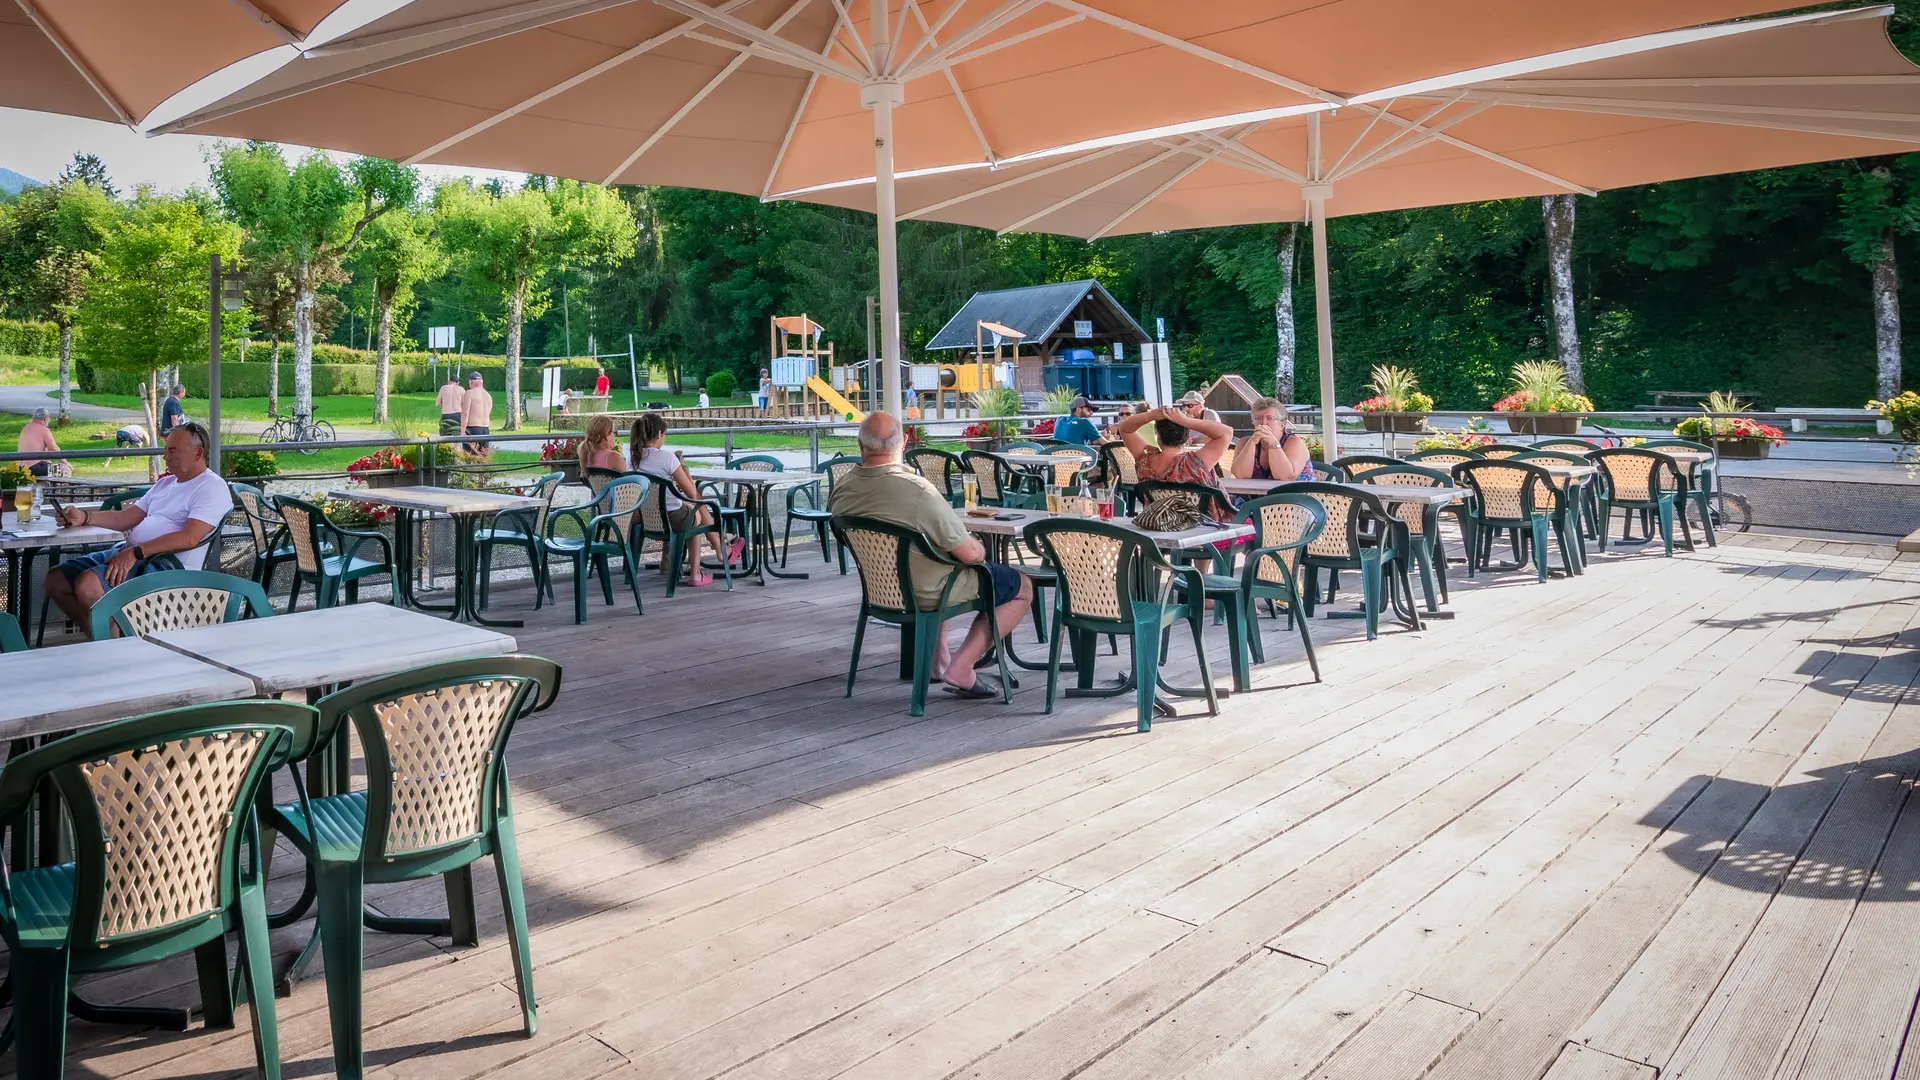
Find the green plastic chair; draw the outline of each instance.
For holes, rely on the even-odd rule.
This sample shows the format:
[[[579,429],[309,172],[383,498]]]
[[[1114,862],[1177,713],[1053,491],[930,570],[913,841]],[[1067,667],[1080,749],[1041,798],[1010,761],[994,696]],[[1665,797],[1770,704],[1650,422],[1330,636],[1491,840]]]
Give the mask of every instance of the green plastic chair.
[[[232,1028],[235,1003],[227,972],[225,934],[239,932],[239,970],[252,1010],[257,1065],[268,1080],[281,1077],[259,831],[252,806],[269,770],[287,760],[297,731],[311,726],[317,714],[310,706],[277,701],[238,701],[176,709],[95,727],[9,759],[0,775],[0,822],[24,821],[45,782],[57,787],[65,803],[73,837],[73,861],[16,871],[0,880],[0,933],[9,951],[17,1071],[21,1077],[58,1078],[63,1072],[70,987],[74,976],[135,966],[193,952],[207,1027]],[[155,805],[167,808],[164,829],[150,816]]]
[[[1109,485],[1113,488],[1116,498],[1124,498],[1133,485],[1139,482],[1135,458],[1123,442],[1114,441],[1101,444],[1099,448],[1100,463],[1093,482]]]
[[[254,545],[252,579],[264,587],[270,587],[273,570],[295,560],[295,553],[287,535],[284,521],[272,510],[268,496],[261,488],[231,481],[230,486],[246,520]]]
[[[1437,448],[1413,452],[1405,457],[1404,461],[1428,467],[1449,469],[1454,465],[1469,461],[1482,459],[1483,455],[1474,450],[1443,448]]]
[[[1218,702],[1204,641],[1203,575],[1196,568],[1171,564],[1147,536],[1124,526],[1093,521],[1054,519],[1032,522],[1022,535],[1058,571],[1053,634],[1049,647],[1046,711],[1051,714],[1056,700],[1063,640],[1074,639],[1073,659],[1079,695],[1108,696],[1134,692],[1137,709],[1137,731],[1148,732],[1157,707],[1156,687],[1163,685],[1159,673],[1164,654],[1163,638],[1172,627],[1184,621],[1191,630],[1203,684],[1199,690],[1168,687],[1173,692],[1204,696],[1209,715],[1218,715]],[[1131,638],[1133,655],[1133,683],[1101,691],[1093,688],[1095,640],[1100,633]]]
[[[724,497],[725,489],[731,485],[726,481],[709,481],[697,482],[697,489],[717,507],[716,520],[722,523],[724,529],[736,536],[752,538],[751,530],[760,527],[749,513],[752,493],[744,487],[736,489],[730,501]],[[731,459],[726,468],[754,472],[778,473],[786,471],[781,460],[770,455],[746,455]],[[770,514],[766,527],[771,530]]]
[[[1021,472],[997,454],[984,451],[970,450],[961,455],[966,472],[975,478],[979,505],[1005,508],[1035,509],[1035,478]]]
[[[1449,597],[1446,573],[1447,559],[1438,523],[1443,508],[1434,504],[1386,502],[1386,507],[1406,526],[1411,552],[1419,567],[1428,611],[1436,611],[1436,580],[1439,601],[1447,601]],[[1454,488],[1455,484],[1450,474],[1436,469],[1404,463],[1397,463],[1367,472],[1359,482],[1384,487]],[[1463,530],[1471,530],[1471,521],[1463,518]],[[1456,503],[1443,509],[1451,510],[1458,508]]]
[[[597,498],[610,482],[628,474],[622,471],[596,467],[589,467],[583,472],[582,481],[589,490],[592,496]]]
[[[933,448],[924,447],[908,450],[904,456],[905,463],[926,479],[952,503],[958,505],[961,495],[960,478],[967,470],[960,456],[949,452]]]
[[[1305,573],[1302,610],[1310,617],[1318,603],[1318,575],[1320,571],[1359,570],[1361,577],[1367,639],[1377,639],[1380,613],[1399,590],[1404,590],[1412,609],[1412,592],[1408,566],[1412,549],[1405,524],[1393,516],[1375,494],[1347,485],[1312,481],[1279,485],[1275,493],[1302,494],[1320,501],[1327,517],[1321,533],[1303,549],[1302,563]]]
[[[607,606],[614,604],[609,556],[621,555],[627,584],[635,600],[637,613],[644,614],[635,572],[638,562],[639,534],[634,527],[635,513],[647,499],[650,479],[636,474],[612,479],[592,502],[547,513],[540,561],[543,569],[554,555],[568,559],[573,565],[574,608],[576,625],[586,623],[589,561],[598,570]],[[561,535],[556,530],[563,522],[572,524],[578,534]],[[551,597],[551,576],[544,568],[540,577]]]
[[[8,612],[0,612],[0,654],[25,651],[28,647],[25,637],[17,617]]]
[[[1297,629],[1316,683],[1322,680],[1302,599],[1300,577],[1301,553],[1323,531],[1327,513],[1319,500],[1309,495],[1277,494],[1244,501],[1237,510],[1235,521],[1257,529],[1241,572],[1240,584],[1247,616],[1247,640],[1253,663],[1265,663],[1265,654],[1255,606],[1258,601],[1284,604],[1290,626]]]
[[[538,1030],[526,907],[512,819],[504,751],[519,719],[550,704],[560,688],[561,668],[535,656],[509,655],[434,664],[353,685],[320,699],[312,723],[294,737],[295,758],[322,752],[350,721],[364,751],[367,785],[362,791],[311,798],[293,769],[298,801],[270,806],[267,820],[307,858],[317,890],[319,931],[328,996],[335,1074],[356,1079],[364,1072],[362,996],[364,928],[451,938],[456,944],[478,945],[471,865],[485,854],[494,856],[526,1037]],[[376,918],[365,912],[364,885],[403,882],[443,876],[449,900],[449,919]]]
[[[317,609],[335,606],[343,589],[348,603],[357,602],[360,581],[383,573],[394,579],[392,544],[381,532],[343,529],[329,521],[320,507],[285,495],[273,498],[274,509],[286,523],[288,535],[295,552],[295,572],[287,612],[296,610],[302,584],[314,586]],[[370,543],[378,551],[378,558],[364,558],[358,553]],[[389,602],[398,605],[402,603],[397,581]]]
[[[932,663],[941,624],[966,613],[983,612],[993,620],[993,584],[987,566],[962,564],[933,548],[922,534],[899,525],[868,517],[834,516],[829,523],[838,543],[853,552],[862,592],[847,680],[846,696],[852,696],[869,618],[895,625],[912,634],[912,680],[910,716],[924,716]],[[923,575],[944,574],[939,600],[932,609],[922,609],[914,597],[913,576],[916,566]],[[1004,703],[1011,703],[1012,683],[1007,664],[1007,648],[996,648]],[[996,642],[1004,639],[996,622],[992,626]]]
[[[1591,461],[1600,468],[1603,480],[1598,495],[1599,544],[1603,553],[1607,546],[1607,528],[1615,508],[1629,511],[1650,511],[1656,514],[1666,557],[1673,555],[1676,504],[1686,489],[1685,478],[1671,459],[1636,447],[1596,450]],[[1687,550],[1694,550],[1691,535],[1687,532],[1684,537]],[[1623,541],[1627,538],[1623,521]]]
[[[689,543],[697,543],[700,537],[710,533],[726,538],[724,507],[714,499],[689,499],[682,495],[678,496],[684,507],[706,506],[712,513],[714,524],[701,525],[694,513],[687,513],[683,526],[675,528],[666,507],[666,498],[671,481],[656,483],[639,504],[640,529],[634,547],[636,554],[649,539],[662,543],[667,597],[672,598],[679,582]],[[733,588],[730,563],[724,563],[721,567],[729,593]]]
[[[1481,458],[1491,460],[1502,460],[1520,454],[1533,452],[1536,448],[1530,444],[1510,443],[1495,443],[1482,446],[1478,448]]]
[[[1351,478],[1343,468],[1336,464],[1331,464],[1319,461],[1310,461],[1309,465],[1319,482],[1330,483],[1345,483],[1350,482]]]
[[[1493,538],[1499,530],[1513,530],[1522,542],[1522,553],[1529,549],[1540,582],[1548,579],[1547,542],[1550,531],[1559,542],[1564,570],[1570,575],[1578,573],[1576,545],[1567,508],[1547,472],[1525,461],[1485,460],[1455,466],[1453,476],[1473,489],[1476,495],[1473,510],[1477,543],[1469,555],[1469,577],[1489,563]]]
[[[515,548],[526,551],[535,586],[535,609],[539,609],[545,588],[546,568],[544,539],[546,522],[557,490],[565,476],[560,472],[551,472],[538,477],[528,491],[528,496],[543,500],[539,507],[499,511],[486,527],[475,529],[475,539],[479,568],[479,607],[484,610],[489,602],[493,555],[497,547]]]
[[[1047,452],[1048,447],[1040,442],[1031,440],[1019,440],[1004,444],[1000,452],[1027,453],[1043,453]]]
[[[1581,455],[1587,454],[1598,448],[1597,444],[1587,440],[1570,438],[1554,438],[1540,441],[1534,444],[1536,450],[1565,452]]]
[[[96,641],[117,637],[142,637],[170,630],[223,624],[248,617],[265,618],[276,614],[263,587],[251,580],[212,571],[159,571],[127,580],[107,592],[90,612],[90,635]]]
[[[1364,482],[1364,474],[1377,469],[1397,466],[1403,463],[1401,459],[1384,455],[1362,454],[1344,455],[1332,464],[1344,471],[1351,482]]]
[[[1681,470],[1684,486],[1678,503],[1683,531],[1688,529],[1687,513],[1689,505],[1698,512],[1702,520],[1703,530],[1709,547],[1718,546],[1713,527],[1712,501],[1718,494],[1716,459],[1708,459],[1695,466],[1691,471]],[[1715,448],[1706,443],[1678,438],[1657,438],[1646,440],[1641,449],[1687,449],[1713,454]]]
[[[1094,472],[1099,459],[1092,448],[1081,444],[1069,443],[1055,443],[1044,448],[1042,452],[1049,456],[1061,459],[1065,463],[1053,467],[1047,482],[1070,494],[1082,494],[1089,473]]]
[[[815,529],[825,562],[833,560],[833,554],[829,547],[831,512],[829,508],[832,489],[844,475],[860,464],[858,456],[841,455],[822,461],[816,471],[825,475],[824,486],[819,482],[789,487],[786,496],[786,522],[781,551],[781,567],[787,567],[793,525],[796,520],[806,523]],[[839,548],[839,568],[842,576],[848,572],[845,549]]]

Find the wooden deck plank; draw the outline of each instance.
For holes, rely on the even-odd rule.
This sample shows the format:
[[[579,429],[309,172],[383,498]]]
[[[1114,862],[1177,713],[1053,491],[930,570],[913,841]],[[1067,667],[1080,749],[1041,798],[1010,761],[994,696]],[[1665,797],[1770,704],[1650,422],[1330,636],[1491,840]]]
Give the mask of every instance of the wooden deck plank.
[[[1432,1060],[1440,1055],[1477,1017],[1472,1011],[1411,992],[1403,992],[1398,1001],[1337,1051],[1334,1056],[1312,1073],[1313,1080],[1418,1080]]]

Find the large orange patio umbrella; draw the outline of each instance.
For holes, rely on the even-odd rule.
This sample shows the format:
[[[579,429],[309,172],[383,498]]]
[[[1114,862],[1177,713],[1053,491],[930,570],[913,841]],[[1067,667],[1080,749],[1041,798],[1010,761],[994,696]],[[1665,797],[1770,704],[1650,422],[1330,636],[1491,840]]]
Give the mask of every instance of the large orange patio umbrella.
[[[1794,16],[1655,35],[1351,95],[1345,105],[1299,114],[1245,115],[1123,146],[1092,145],[1064,154],[983,170],[915,176],[900,184],[901,215],[996,228],[1052,232],[1086,237],[1265,222],[1305,221],[1312,223],[1323,423],[1329,456],[1335,451],[1333,359],[1324,221],[1332,216],[1471,201],[1606,189],[1711,174],[1910,151],[1920,147],[1920,71],[1893,48],[1886,34],[1889,6],[1845,12]],[[788,194],[863,209],[874,205],[870,181]]]
[[[680,185],[764,195],[863,178],[878,216],[884,400],[895,411],[900,401],[894,178],[948,170],[977,170],[1087,139],[1123,139],[1227,112],[1319,109],[1347,103],[1350,94],[1562,49],[1762,11],[1780,0],[1611,0],[1606,4],[1497,0],[1024,0],[416,0],[299,54],[276,71],[153,129],[283,140],[404,160],[548,173],[594,181]]]

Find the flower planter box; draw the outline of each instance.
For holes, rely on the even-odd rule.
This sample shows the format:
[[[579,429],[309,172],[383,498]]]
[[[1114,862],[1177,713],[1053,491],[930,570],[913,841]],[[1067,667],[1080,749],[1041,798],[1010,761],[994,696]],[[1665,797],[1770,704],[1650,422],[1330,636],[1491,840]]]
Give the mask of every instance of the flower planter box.
[[[550,471],[561,473],[562,483],[573,484],[581,483],[581,469],[577,457],[567,459],[550,459],[540,463]]]
[[[415,474],[409,471],[381,471],[361,474],[358,478],[364,486],[371,489],[410,486],[421,482],[415,479]]]
[[[1509,432],[1516,434],[1554,435],[1576,435],[1584,419],[1584,414],[1561,414],[1563,415],[1509,416],[1505,419]]]
[[[1371,432],[1417,433],[1423,430],[1426,414],[1408,415],[1386,415],[1363,413],[1361,417],[1364,430]]]
[[[1714,439],[1710,441],[1715,447],[1719,456],[1724,459],[1741,459],[1754,460],[1768,458],[1773,445],[1770,439]]]

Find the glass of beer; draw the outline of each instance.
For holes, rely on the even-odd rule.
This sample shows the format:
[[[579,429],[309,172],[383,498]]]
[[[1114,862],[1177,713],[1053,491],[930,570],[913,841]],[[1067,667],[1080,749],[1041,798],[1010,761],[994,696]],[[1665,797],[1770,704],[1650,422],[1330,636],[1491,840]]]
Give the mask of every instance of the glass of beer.
[[[16,488],[14,500],[15,505],[16,523],[22,525],[31,520],[33,506],[35,498],[35,485],[23,484]]]
[[[970,510],[976,508],[978,504],[978,480],[976,476],[969,475],[962,477],[964,508]]]
[[[1057,485],[1049,485],[1046,489],[1046,509],[1051,514],[1057,514],[1061,513],[1062,489]]]

